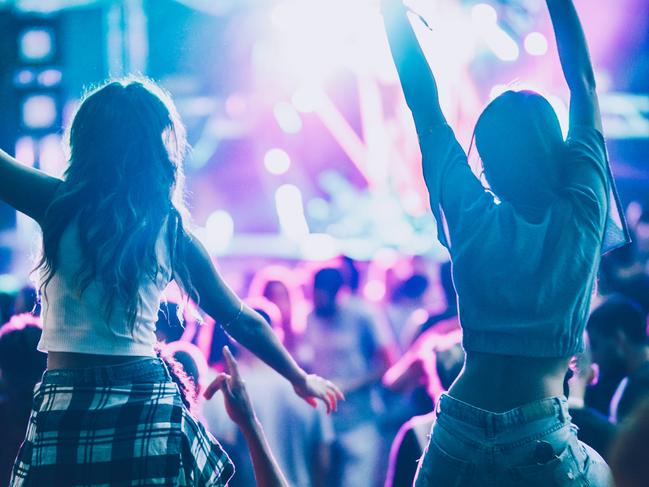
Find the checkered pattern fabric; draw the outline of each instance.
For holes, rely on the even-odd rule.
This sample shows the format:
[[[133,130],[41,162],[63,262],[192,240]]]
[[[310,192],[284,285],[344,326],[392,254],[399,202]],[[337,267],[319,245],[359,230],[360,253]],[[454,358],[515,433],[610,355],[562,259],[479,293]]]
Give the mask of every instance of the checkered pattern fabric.
[[[176,386],[171,382],[159,382],[98,387],[49,384],[45,381],[37,387],[26,437],[17,457],[10,486],[14,487],[33,486],[225,486],[234,472],[234,466],[219,444],[183,406]]]

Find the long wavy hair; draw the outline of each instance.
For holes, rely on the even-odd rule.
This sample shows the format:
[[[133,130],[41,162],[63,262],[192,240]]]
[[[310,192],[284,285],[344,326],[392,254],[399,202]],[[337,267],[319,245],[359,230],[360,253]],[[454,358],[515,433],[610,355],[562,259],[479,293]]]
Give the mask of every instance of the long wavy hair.
[[[78,107],[66,136],[69,152],[69,166],[43,221],[43,244],[42,257],[35,270],[39,271],[41,292],[47,297],[47,287],[59,267],[58,257],[61,238],[66,229],[73,221],[77,222],[82,258],[80,269],[75,279],[78,284],[77,292],[80,297],[92,282],[98,282],[104,291],[103,302],[106,321],[110,319],[115,304],[125,305],[128,319],[132,329],[141,299],[139,289],[147,279],[156,280],[164,268],[156,252],[157,239],[166,224],[172,269],[187,294],[194,294],[189,274],[181,254],[183,246],[178,244],[185,231],[186,212],[183,201],[183,160],[187,150],[185,130],[170,96],[149,79],[138,77],[131,77],[108,82],[86,94]]]

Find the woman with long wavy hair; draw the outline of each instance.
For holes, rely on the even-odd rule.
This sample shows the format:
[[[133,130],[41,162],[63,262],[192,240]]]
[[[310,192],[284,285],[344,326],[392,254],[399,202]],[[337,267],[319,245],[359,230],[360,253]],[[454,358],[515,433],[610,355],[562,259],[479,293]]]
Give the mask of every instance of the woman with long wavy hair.
[[[187,148],[184,129],[170,97],[148,79],[130,78],[107,83],[85,95],[69,128],[69,166],[62,181],[21,164],[0,150],[0,198],[38,222],[43,232],[43,256],[37,268],[41,283],[44,332],[38,349],[48,352],[48,368],[36,390],[28,431],[14,467],[12,485],[225,485],[234,469],[218,442],[188,413],[166,367],[155,353],[155,324],[162,291],[172,279],[235,338],[290,381],[298,394],[314,406],[316,398],[323,400],[330,412],[342,395],[331,382],[302,371],[258,315],[249,308],[225,285],[204,248],[188,230],[183,202],[183,161]]]
[[[440,397],[429,444],[419,466],[416,486],[520,486],[609,485],[609,468],[595,451],[578,441],[563,392],[563,380],[571,356],[581,351],[590,302],[601,254],[626,242],[628,237],[618,205],[606,152],[593,71],[583,30],[572,0],[547,0],[564,74],[571,93],[569,135],[564,141],[556,113],[542,95],[528,91],[509,91],[494,99],[479,117],[475,130],[475,141],[491,191],[472,173],[464,153],[442,113],[435,80],[419,45],[401,0],[383,0],[386,31],[406,99],[414,118],[423,159],[423,173],[438,226],[438,237],[450,252],[466,356],[463,370],[448,392]]]

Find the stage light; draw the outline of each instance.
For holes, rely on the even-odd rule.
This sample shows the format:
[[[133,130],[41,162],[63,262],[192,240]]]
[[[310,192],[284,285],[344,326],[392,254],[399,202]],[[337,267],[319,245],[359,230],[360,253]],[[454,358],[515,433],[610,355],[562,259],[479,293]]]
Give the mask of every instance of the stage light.
[[[305,260],[316,261],[327,261],[340,255],[340,250],[336,239],[330,235],[322,233],[308,234],[302,241],[301,246],[301,252],[302,256]]]
[[[293,95],[291,99],[292,104],[299,112],[306,113],[310,113],[316,110],[321,103],[323,98],[323,94],[320,89],[312,87],[311,88],[303,87],[297,90]]]
[[[25,126],[30,129],[44,129],[51,128],[56,122],[58,113],[55,99],[51,96],[47,95],[30,95],[23,100],[22,107],[22,119]]]
[[[15,74],[14,82],[16,86],[25,86],[29,85],[34,82],[35,76],[33,71],[29,69],[21,69]]]
[[[309,234],[309,230],[304,213],[302,193],[299,188],[291,184],[284,184],[277,189],[275,193],[275,203],[281,231],[285,236],[293,240],[299,241],[305,238]]]
[[[21,163],[27,166],[34,166],[36,158],[36,144],[34,138],[29,136],[24,136],[19,138],[16,142],[15,151],[16,159]]]
[[[281,129],[286,133],[293,134],[298,133],[302,127],[302,121],[299,114],[292,104],[285,102],[280,102],[275,105],[273,112],[276,120]]]
[[[205,225],[204,243],[210,252],[217,254],[221,254],[228,248],[234,235],[234,222],[230,214],[224,210],[218,210],[209,215]]]
[[[515,40],[510,37],[506,32],[496,25],[484,31],[484,36],[485,40],[488,46],[499,59],[506,62],[516,61],[519,57],[520,51],[519,47]]]
[[[471,12],[473,20],[480,25],[485,26],[489,26],[497,24],[498,17],[496,9],[492,6],[488,4],[482,3],[474,6]]]
[[[47,62],[53,57],[54,51],[54,40],[52,31],[45,28],[31,28],[22,32],[19,36],[19,40],[20,56],[23,62],[34,63],[43,63]]]
[[[371,301],[378,302],[384,298],[386,294],[386,286],[382,281],[378,280],[371,280],[366,283],[364,290],[364,294],[367,299]]]
[[[59,85],[62,79],[62,72],[58,69],[47,69],[38,74],[37,80],[39,85],[43,87],[51,88]]]
[[[63,148],[61,137],[58,133],[45,136],[41,139],[39,145],[39,164],[40,168],[50,175],[57,177],[62,177],[66,166],[66,160]]]
[[[524,43],[526,51],[531,55],[536,56],[541,56],[546,54],[548,50],[548,42],[545,36],[538,32],[532,32],[526,36]]]
[[[290,157],[285,151],[279,148],[273,148],[266,153],[264,159],[264,164],[266,168],[271,174],[280,175],[286,173],[290,167],[291,162]]]
[[[307,211],[311,218],[318,220],[325,220],[328,218],[330,211],[330,206],[328,202],[322,198],[314,198],[307,202]]]

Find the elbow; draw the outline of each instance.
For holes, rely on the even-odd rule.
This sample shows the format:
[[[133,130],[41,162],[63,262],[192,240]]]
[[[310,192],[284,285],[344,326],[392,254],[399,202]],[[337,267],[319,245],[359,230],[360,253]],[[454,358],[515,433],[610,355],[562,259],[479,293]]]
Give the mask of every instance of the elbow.
[[[570,85],[571,92],[578,92],[588,94],[595,94],[596,92],[597,86],[594,72],[592,70],[588,70],[576,79]]]

